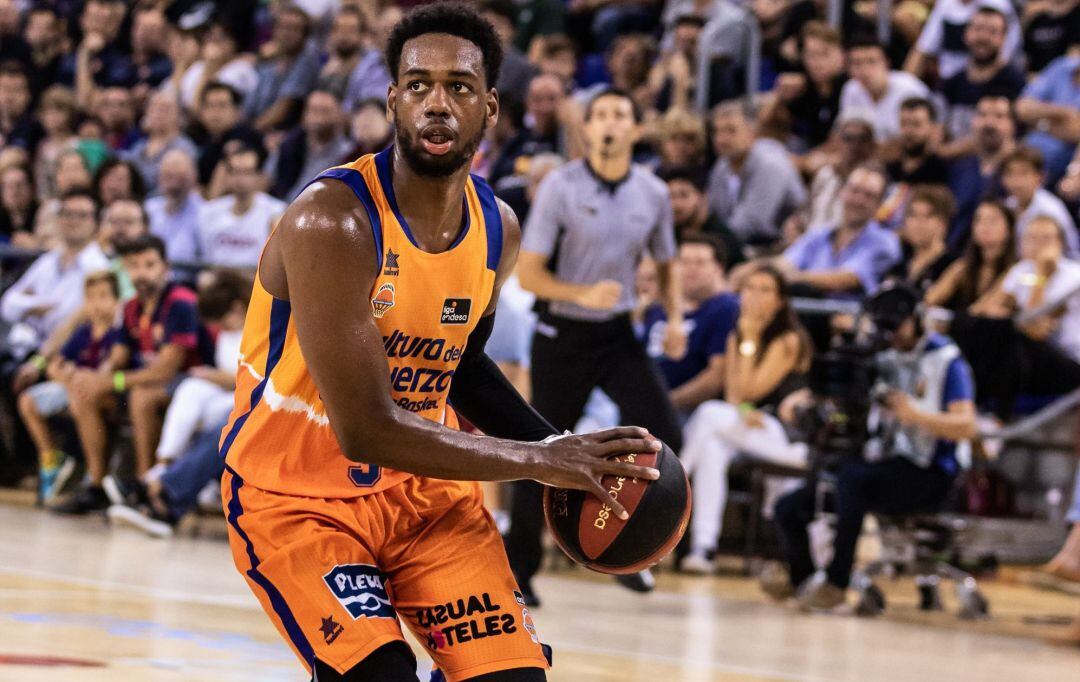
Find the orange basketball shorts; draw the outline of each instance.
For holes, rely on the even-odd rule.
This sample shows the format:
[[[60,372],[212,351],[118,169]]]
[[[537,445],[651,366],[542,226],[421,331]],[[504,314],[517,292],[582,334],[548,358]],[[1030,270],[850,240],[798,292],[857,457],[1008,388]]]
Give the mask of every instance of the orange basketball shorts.
[[[403,619],[449,681],[463,680],[496,671],[522,667],[548,667],[549,661],[511,573],[499,533],[482,503],[479,484],[413,477],[390,489],[351,499],[317,499],[278,494],[249,486],[230,469],[223,475],[222,490],[233,560],[280,633],[310,672],[315,657],[344,674],[380,646],[404,638],[398,621]]]

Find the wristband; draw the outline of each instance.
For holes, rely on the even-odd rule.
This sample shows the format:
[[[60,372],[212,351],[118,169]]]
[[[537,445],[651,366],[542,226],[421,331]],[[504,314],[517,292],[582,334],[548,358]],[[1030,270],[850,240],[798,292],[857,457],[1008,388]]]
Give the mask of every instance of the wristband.
[[[43,355],[39,354],[34,354],[29,360],[30,364],[37,368],[40,372],[41,371],[45,370],[48,364],[47,359]]]
[[[116,393],[123,393],[126,389],[126,377],[123,371],[118,371],[113,374],[113,388]]]
[[[738,405],[739,412],[744,415],[752,412],[756,409],[753,403],[745,401]]]

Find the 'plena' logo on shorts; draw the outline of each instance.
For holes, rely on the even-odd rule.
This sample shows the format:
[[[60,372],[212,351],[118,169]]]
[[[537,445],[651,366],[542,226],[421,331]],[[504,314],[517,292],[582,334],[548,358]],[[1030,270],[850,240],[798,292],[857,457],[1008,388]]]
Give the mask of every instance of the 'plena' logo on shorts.
[[[396,618],[396,614],[385,589],[384,578],[375,566],[364,564],[337,565],[332,571],[323,576],[324,581],[334,595],[354,620],[362,617],[369,618]]]

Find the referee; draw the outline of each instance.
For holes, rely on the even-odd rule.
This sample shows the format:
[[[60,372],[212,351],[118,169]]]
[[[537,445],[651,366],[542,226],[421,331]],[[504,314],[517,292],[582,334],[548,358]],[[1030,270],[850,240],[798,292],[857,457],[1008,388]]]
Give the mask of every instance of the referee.
[[[588,159],[573,161],[551,172],[540,186],[527,220],[517,270],[521,285],[547,304],[539,319],[532,345],[531,374],[534,407],[559,430],[573,430],[593,389],[599,387],[620,407],[622,422],[642,426],[678,452],[681,444],[680,426],[659,373],[635,335],[628,313],[633,309],[635,269],[646,252],[657,262],[664,308],[670,321],[664,339],[664,353],[677,359],[686,353],[686,340],[675,260],[676,250],[672,210],[666,185],[647,169],[632,164],[632,148],[639,136],[640,114],[627,93],[608,88],[595,96],[586,107],[584,131],[588,147]],[[530,602],[537,603],[530,581],[541,563],[542,485],[531,481],[515,482],[507,552],[520,588]],[[651,590],[651,575],[641,574],[619,582],[639,591]]]

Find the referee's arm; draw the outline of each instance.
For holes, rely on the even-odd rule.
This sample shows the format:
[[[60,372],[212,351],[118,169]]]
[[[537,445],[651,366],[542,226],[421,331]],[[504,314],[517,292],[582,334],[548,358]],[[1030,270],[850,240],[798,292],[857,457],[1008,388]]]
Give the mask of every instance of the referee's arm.
[[[559,188],[552,173],[548,175],[541,183],[529,213],[528,226],[528,240],[518,259],[517,273],[521,286],[541,299],[551,302],[566,302],[593,309],[604,310],[612,308],[620,299],[622,287],[617,281],[603,280],[590,284],[571,283],[559,278],[548,269],[548,262],[555,250],[559,234],[559,226],[567,224],[562,215],[565,200],[559,196]]]

